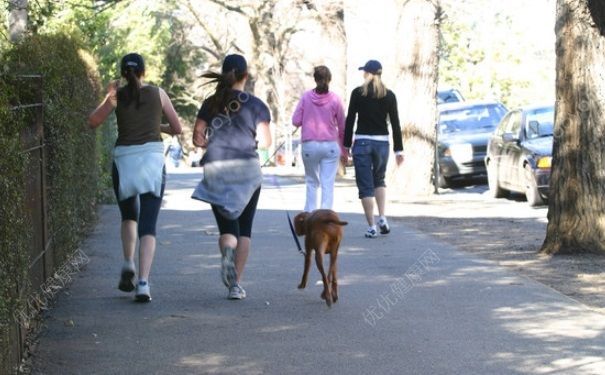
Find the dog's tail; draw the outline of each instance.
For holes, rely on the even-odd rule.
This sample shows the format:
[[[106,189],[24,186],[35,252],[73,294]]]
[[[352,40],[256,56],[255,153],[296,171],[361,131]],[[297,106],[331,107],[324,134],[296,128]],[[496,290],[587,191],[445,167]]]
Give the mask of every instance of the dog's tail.
[[[334,219],[325,219],[323,222],[326,224],[338,224],[336,225],[344,226],[348,225],[348,222],[344,221],[342,221]]]

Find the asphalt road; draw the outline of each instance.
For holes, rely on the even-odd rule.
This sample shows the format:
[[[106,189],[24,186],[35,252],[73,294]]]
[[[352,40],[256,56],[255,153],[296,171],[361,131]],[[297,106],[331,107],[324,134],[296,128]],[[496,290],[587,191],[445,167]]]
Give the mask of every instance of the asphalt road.
[[[220,281],[216,226],[207,205],[188,199],[199,174],[170,174],[164,208],[160,215],[157,254],[151,278],[152,303],[134,304],[132,296],[116,290],[121,260],[119,236],[119,214],[116,206],[101,206],[99,224],[82,248],[91,260],[65,293],[61,293],[54,308],[48,312],[34,359],[34,374],[605,374],[605,317],[543,285],[520,276],[493,263],[462,253],[394,220],[391,234],[374,239],[363,239],[365,225],[355,191],[351,186],[338,186],[335,209],[348,221],[339,257],[340,301],[330,309],[320,298],[319,273],[312,267],[310,286],[302,292],[296,288],[302,273],[303,259],[296,251],[286,221],[285,208],[295,212],[303,207],[304,186],[295,180],[267,175],[254,227],[253,246],[243,282],[249,297],[242,301],[226,300],[226,289]]]

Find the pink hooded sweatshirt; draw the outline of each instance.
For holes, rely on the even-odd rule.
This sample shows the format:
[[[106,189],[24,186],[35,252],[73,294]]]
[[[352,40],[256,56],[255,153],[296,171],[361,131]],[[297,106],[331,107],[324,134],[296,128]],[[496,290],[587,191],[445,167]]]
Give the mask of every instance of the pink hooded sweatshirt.
[[[341,154],[345,154],[343,143],[345,123],[345,117],[343,105],[339,96],[333,92],[329,92],[325,94],[317,94],[313,89],[305,92],[300,100],[292,117],[292,124],[297,127],[302,126],[302,133],[301,138],[302,142],[309,141],[337,141],[341,149]]]

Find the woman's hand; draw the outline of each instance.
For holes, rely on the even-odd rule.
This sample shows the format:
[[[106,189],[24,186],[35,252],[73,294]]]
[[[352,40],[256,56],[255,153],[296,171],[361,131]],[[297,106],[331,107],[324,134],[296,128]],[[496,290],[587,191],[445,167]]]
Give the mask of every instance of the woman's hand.
[[[88,120],[88,124],[91,129],[95,129],[103,123],[111,113],[117,105],[117,90],[120,82],[116,80],[109,83],[107,87],[107,93],[102,103],[89,115]]]
[[[206,134],[207,125],[204,120],[198,118],[195,123],[193,133],[192,141],[195,146],[203,148],[207,148],[208,142],[205,132]]]
[[[404,161],[404,156],[403,154],[399,154],[397,155],[396,156],[396,165],[399,167]]]
[[[106,97],[114,108],[117,106],[117,91],[119,87],[119,80],[114,80],[109,83],[107,87],[107,93]]]
[[[350,149],[346,148],[341,152],[340,160],[343,166],[345,167],[348,165],[349,155],[349,150]]]

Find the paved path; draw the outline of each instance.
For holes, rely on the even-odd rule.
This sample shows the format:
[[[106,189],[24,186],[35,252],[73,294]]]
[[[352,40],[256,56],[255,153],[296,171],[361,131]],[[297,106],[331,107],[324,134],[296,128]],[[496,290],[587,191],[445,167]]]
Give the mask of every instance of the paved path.
[[[605,374],[605,317],[546,287],[483,260],[471,257],[409,228],[393,223],[392,234],[371,240],[362,237],[365,226],[353,187],[338,187],[336,208],[349,223],[339,256],[340,300],[331,310],[319,298],[321,288],[312,281],[305,291],[297,290],[304,260],[295,250],[283,213],[286,206],[294,211],[303,205],[304,187],[292,179],[267,177],[255,223],[252,251],[243,283],[249,295],[245,301],[230,301],[220,280],[216,228],[208,206],[188,198],[199,174],[170,174],[165,205],[159,221],[159,247],[151,278],[153,301],[149,304],[137,304],[116,289],[121,259],[118,234],[119,214],[116,206],[101,206],[99,225],[83,246],[91,261],[66,293],[61,293],[54,309],[48,314],[35,357],[35,374]],[[317,271],[313,267],[310,280],[319,280]]]

